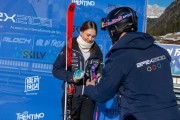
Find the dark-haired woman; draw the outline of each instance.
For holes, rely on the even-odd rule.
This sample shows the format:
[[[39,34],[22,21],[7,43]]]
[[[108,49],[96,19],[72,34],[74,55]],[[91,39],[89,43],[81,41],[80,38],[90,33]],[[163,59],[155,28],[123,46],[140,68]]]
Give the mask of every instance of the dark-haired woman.
[[[90,72],[92,65],[95,66],[95,71],[98,77],[102,74],[103,62],[103,56],[101,51],[99,47],[95,41],[94,41],[97,34],[97,26],[95,22],[91,21],[85,21],[80,28],[80,32],[79,36],[73,38],[72,60],[72,62],[71,71],[67,71],[65,68],[66,64],[66,46],[62,49],[54,63],[52,72],[55,77],[61,80],[63,80],[69,83],[73,83],[76,92],[73,94],[72,103],[72,110],[71,114],[73,120],[93,120],[93,116],[95,104],[88,96],[83,96],[84,89],[85,83],[86,85],[86,80],[90,78],[91,77]],[[83,70],[85,73],[83,78],[77,81],[80,81],[78,82],[73,79],[74,72],[77,70]],[[62,98],[62,105],[64,105],[64,95]]]

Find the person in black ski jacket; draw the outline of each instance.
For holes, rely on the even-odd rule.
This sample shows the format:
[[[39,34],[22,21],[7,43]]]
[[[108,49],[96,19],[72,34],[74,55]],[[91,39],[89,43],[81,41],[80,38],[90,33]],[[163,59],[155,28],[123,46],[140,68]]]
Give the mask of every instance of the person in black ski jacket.
[[[95,22],[91,21],[85,21],[80,28],[80,33],[78,37],[73,37],[72,60],[71,71],[68,71],[64,68],[66,68],[66,46],[62,49],[54,63],[52,72],[55,77],[62,80],[66,81],[69,83],[73,83],[75,87],[75,91],[77,91],[73,94],[72,103],[72,119],[75,120],[93,120],[93,116],[95,104],[95,102],[91,100],[88,96],[84,95],[83,94],[84,87],[86,83],[86,80],[90,78],[91,69],[92,65],[95,66],[95,71],[97,75],[97,76],[101,76],[102,72],[103,64],[103,56],[101,51],[99,47],[95,41],[94,42],[95,37],[97,34],[97,26]],[[75,81],[73,78],[74,73],[78,70],[86,71],[84,77],[80,80]],[[62,100],[63,108],[64,106],[64,95]]]
[[[112,40],[113,45],[107,55],[107,60],[103,69],[102,76],[99,83],[96,86],[93,81],[87,81],[87,85],[84,89],[84,95],[86,95],[97,102],[105,102],[113,97],[117,93],[119,93],[121,97],[120,108],[120,114],[121,120],[180,120],[180,111],[179,111],[175,94],[173,90],[173,83],[170,64],[171,58],[167,51],[154,43],[155,39],[147,33],[137,32],[137,28],[138,18],[135,11],[128,7],[120,7],[114,9],[103,19],[102,28],[103,29],[107,30]],[[123,90],[120,89],[123,87]]]

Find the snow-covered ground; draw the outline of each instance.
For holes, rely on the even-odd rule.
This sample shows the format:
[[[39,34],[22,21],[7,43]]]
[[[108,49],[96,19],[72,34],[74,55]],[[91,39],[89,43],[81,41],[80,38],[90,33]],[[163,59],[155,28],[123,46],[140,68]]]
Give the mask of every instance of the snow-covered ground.
[[[162,39],[167,40],[171,40],[175,41],[180,40],[180,32],[175,32],[177,33],[169,33],[165,35],[161,36],[158,36]]]
[[[156,39],[155,43],[169,44],[176,44],[180,45],[180,32],[177,32],[173,33],[169,33],[165,35],[159,36],[154,36],[155,40]]]

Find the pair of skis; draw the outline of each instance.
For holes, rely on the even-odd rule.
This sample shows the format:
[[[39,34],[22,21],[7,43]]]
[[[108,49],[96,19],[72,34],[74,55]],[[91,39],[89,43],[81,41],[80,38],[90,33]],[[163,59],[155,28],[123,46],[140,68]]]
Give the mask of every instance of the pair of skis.
[[[67,13],[66,32],[66,69],[67,71],[71,70],[72,58],[72,44],[73,34],[73,30],[74,14],[76,6],[76,4],[75,3],[71,3],[68,7]],[[72,120],[71,114],[72,104],[72,98],[74,91],[75,93],[74,85],[73,83],[69,83],[65,82],[65,91],[64,108],[64,120]]]
[[[67,19],[66,28],[67,26],[66,31],[66,71],[71,70],[72,58],[72,47],[73,31],[74,14],[76,6],[76,4],[75,3],[71,3],[68,7],[67,14]],[[72,106],[72,98],[73,94],[75,91],[73,83],[69,83],[65,82],[65,92],[64,109],[64,120],[72,120],[71,112]],[[91,76],[92,76],[91,79],[96,79],[95,68],[96,67],[92,65],[91,72],[92,73]],[[95,120],[98,120],[98,108],[96,105],[96,111]]]

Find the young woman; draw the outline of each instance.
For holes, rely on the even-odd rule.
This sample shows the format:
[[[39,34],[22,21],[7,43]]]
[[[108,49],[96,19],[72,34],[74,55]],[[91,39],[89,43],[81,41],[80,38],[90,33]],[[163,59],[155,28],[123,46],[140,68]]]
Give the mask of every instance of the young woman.
[[[102,71],[103,65],[103,56],[101,51],[99,47],[95,41],[94,41],[97,34],[97,26],[95,22],[91,21],[85,21],[80,28],[80,33],[78,37],[73,38],[72,62],[71,71],[67,71],[65,68],[66,64],[66,46],[62,49],[60,53],[54,63],[52,72],[55,77],[59,79],[63,80],[69,83],[73,83],[76,92],[73,94],[72,103],[72,110],[71,114],[73,120],[93,120],[93,116],[95,103],[88,96],[84,96],[83,94],[85,85],[87,80],[90,79],[91,75],[91,69],[92,65],[95,66],[95,70],[96,74],[100,76]],[[76,70],[81,70],[85,72],[84,76],[82,79],[78,80],[80,82],[74,81],[73,76]],[[64,105],[64,99],[62,99],[63,107]],[[61,97],[64,98],[64,97],[65,96]]]

